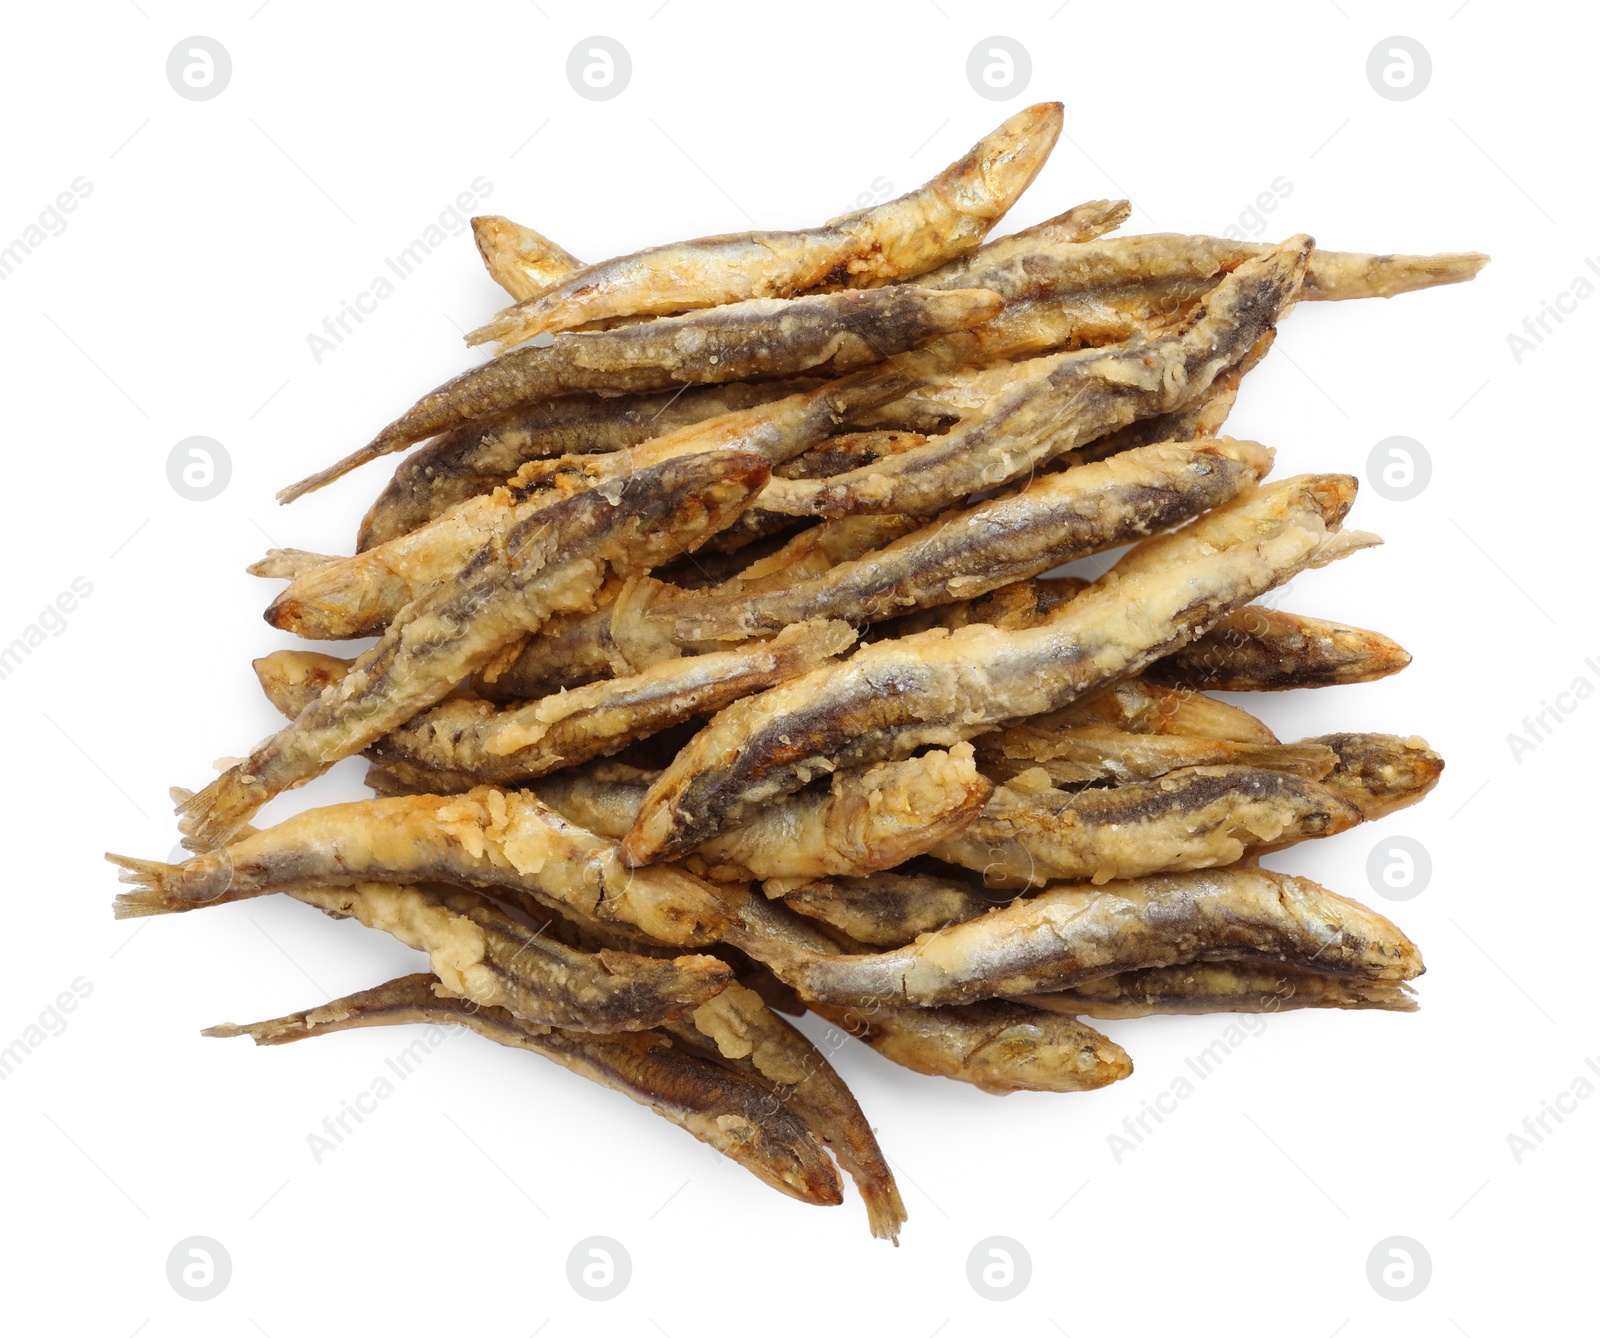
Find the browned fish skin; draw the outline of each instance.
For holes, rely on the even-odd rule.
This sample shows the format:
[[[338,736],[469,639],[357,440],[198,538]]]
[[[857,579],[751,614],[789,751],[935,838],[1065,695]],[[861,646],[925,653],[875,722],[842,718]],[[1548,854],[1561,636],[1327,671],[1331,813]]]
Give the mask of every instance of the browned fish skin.
[[[1411,656],[1392,640],[1378,633],[1300,615],[1252,606],[1232,613],[1206,635],[1153,666],[1146,674],[1158,682],[1215,691],[1287,690],[1372,681],[1400,671],[1410,663]]]
[[[928,183],[902,197],[800,232],[752,232],[667,244],[588,266],[505,312],[467,337],[470,345],[493,339],[516,344],[542,331],[558,331],[618,316],[656,315],[768,297],[783,297],[817,287],[864,288],[920,273],[977,247],[1038,173],[1059,135],[1063,111],[1060,103],[1039,103],[1017,113]]]
[[[1307,743],[1329,747],[1339,759],[1322,783],[1360,810],[1366,820],[1375,820],[1419,801],[1436,786],[1444,768],[1444,760],[1421,739],[1381,734],[1345,733],[1310,738]]]
[[[789,380],[696,387],[649,396],[566,396],[519,406],[492,418],[465,423],[403,458],[361,523],[356,552],[363,552],[410,532],[466,500],[500,487],[530,460],[617,451],[718,415],[750,408],[815,388],[811,381]]]
[[[1011,1005],[982,1003],[932,1008],[905,1007],[890,994],[858,999],[837,1008],[820,1002],[813,1009],[897,1064],[921,1073],[958,1079],[997,1095],[1016,1090],[1089,1091],[1127,1076],[1133,1068],[1124,1050],[1078,1020]],[[804,960],[833,953],[836,946],[818,930],[775,903],[752,897],[741,904],[724,939],[759,960],[769,957]]]
[[[1095,1090],[1131,1075],[1133,1064],[1121,1046],[1075,1019],[996,1000],[958,1006],[913,1008],[874,1004],[856,1007],[815,1004],[815,1011],[895,1063],[920,1073],[967,1082],[995,1096],[1017,1091],[1073,1092]]]
[[[866,1206],[873,1237],[895,1241],[907,1215],[891,1170],[854,1095],[824,1056],[803,1034],[775,1014],[755,991],[735,983],[695,1010],[692,1017],[671,1024],[673,1038],[740,1071],[754,1076],[772,1091],[775,1101],[789,1107],[820,1135],[856,1184]]]
[[[648,616],[660,603],[678,597],[675,590],[648,577],[630,585],[591,614],[554,621],[528,640],[511,664],[475,683],[481,695],[497,701],[524,700],[579,686],[609,674],[622,675],[639,672],[662,659],[680,653],[665,623]],[[779,587],[825,570],[838,562],[852,560],[918,527],[915,517],[861,516],[820,523],[796,536],[781,548],[718,585],[720,590],[754,590]]]
[[[1164,687],[1141,677],[1119,682],[1106,691],[1083,698],[1057,712],[1030,720],[1028,726],[1044,730],[1099,726],[1152,735],[1171,735],[1252,744],[1276,744],[1280,741],[1263,722],[1242,709],[1191,690]]]
[[[729,929],[735,945],[762,961],[809,1002],[855,1005],[891,999],[898,1005],[931,1006],[1073,988],[1084,981],[1127,970],[1213,959],[1278,964],[1319,973],[1382,980],[1409,980],[1422,972],[1417,948],[1381,915],[1304,880],[1254,867],[1232,867],[1114,882],[1098,888],[1058,885],[894,951],[849,957],[803,950],[791,943]],[[764,909],[757,897],[739,915]]]
[[[436,978],[425,974],[401,978],[305,1012],[245,1026],[226,1025],[206,1029],[207,1036],[252,1035],[258,1044],[277,1044],[361,1026],[421,1023],[462,1025],[498,1043],[538,1053],[655,1111],[748,1169],[769,1186],[803,1202],[836,1206],[844,1198],[837,1173],[816,1135],[792,1109],[774,1105],[768,1088],[722,1066],[712,1064],[675,1046],[669,1036],[656,1030],[606,1036],[532,1027],[501,1008],[482,1008],[436,992]]]
[[[685,457],[633,476],[618,491],[605,487],[580,493],[495,536],[456,577],[407,607],[375,646],[360,656],[342,681],[304,709],[296,719],[185,804],[180,825],[185,834],[218,844],[274,795],[307,781],[446,696],[460,682],[554,613],[589,608],[609,569],[627,575],[692,546],[736,515],[770,474],[762,457],[729,453]]]
[[[516,301],[523,301],[582,267],[582,263],[556,243],[536,231],[502,216],[489,215],[471,218],[471,225],[476,245],[490,277]]]
[[[1008,894],[993,894],[957,878],[887,871],[861,877],[821,879],[783,893],[782,901],[792,910],[836,928],[856,942],[878,947],[900,947],[923,934],[974,918],[1010,899]]]
[[[1019,491],[944,517],[856,561],[836,564],[816,577],[754,596],[741,592],[683,597],[659,615],[672,620],[674,638],[688,643],[761,634],[809,617],[845,618],[857,623],[872,622],[912,609],[985,594],[998,587],[1170,527],[1250,490],[1270,469],[1271,452],[1255,443],[1226,441],[1152,446],[1121,454],[1113,460],[1036,478]]]
[[[463,373],[429,393],[358,452],[280,492],[279,501],[288,502],[330,482],[362,464],[469,421],[492,417],[523,403],[578,391],[645,392],[681,384],[734,382],[756,377],[787,377],[811,370],[822,375],[863,367],[944,333],[982,322],[998,312],[1002,300],[984,290],[929,291],[903,286],[875,290],[842,292],[790,299],[758,299],[702,312],[601,331],[558,334],[549,346],[519,349]]]
[[[1120,346],[1060,356],[1036,377],[1013,384],[951,430],[918,449],[871,467],[824,481],[777,480],[765,491],[762,506],[802,514],[840,514],[857,509],[932,515],[969,493],[1021,478],[1045,462],[1135,420],[1183,408],[1261,339],[1298,292],[1312,242],[1301,236],[1261,259],[1248,261],[1226,278],[1170,332]]]
[[[730,903],[743,897],[742,889],[712,885],[676,867],[655,868],[642,875],[619,864],[615,843],[575,826],[530,793],[482,788],[457,797],[426,794],[359,801],[303,811],[282,823],[176,865],[108,855],[140,889],[118,899],[119,915],[150,914],[213,902],[225,895],[237,897],[293,888],[432,881],[525,894],[558,912],[571,908],[588,917],[638,928],[663,943],[688,946],[706,943],[728,922]]]
[[[958,836],[932,849],[935,857],[981,873],[988,887],[1022,888],[1060,881],[1088,880],[1094,883],[1232,864],[1247,854],[1346,831],[1363,820],[1360,810],[1324,785],[1289,774],[1242,766],[1210,766],[1176,769],[1155,780],[1069,791],[1054,788],[1036,771],[998,787],[980,815]]]
[[[979,815],[994,786],[974,768],[972,745],[960,743],[947,752],[935,749],[914,758],[835,772],[827,790],[805,791],[759,809],[749,820],[702,844],[687,863],[719,880],[764,879],[769,893],[797,880],[867,874],[902,863],[959,834]]]
[[[1008,777],[1038,767],[1056,786],[1076,786],[1106,781],[1121,783],[1152,780],[1182,767],[1236,765],[1268,769],[1319,781],[1332,770],[1338,758],[1332,749],[1317,743],[1261,744],[1174,734],[1137,733],[1095,724],[1066,728],[1041,728],[1027,722],[975,739],[981,763],[988,771]]]
[[[1001,725],[1051,711],[1141,668],[1203,632],[1226,611],[1241,606],[1303,568],[1349,551],[1359,537],[1335,529],[1355,498],[1355,480],[1346,476],[1307,476],[1273,485],[1208,514],[1179,531],[1140,543],[1090,590],[1067,602],[1057,618],[1041,627],[1008,633],[979,623],[948,634],[940,630],[865,646],[848,659],[727,707],[683,749],[654,785],[622,847],[626,859],[639,865],[691,849],[775,795],[791,792],[825,771],[957,742]]]
[[[1131,204],[1128,200],[1086,202],[1036,225],[989,241],[971,253],[916,276],[913,281],[920,286],[935,288],[988,287],[979,275],[997,277],[1041,249],[1062,244],[1087,243],[1121,226],[1131,214]]]
[[[1270,1012],[1306,1008],[1376,1009],[1413,1012],[1417,1006],[1413,989],[1404,982],[1363,980],[1219,961],[1125,972],[1082,983],[1073,990],[1021,996],[1015,1001],[1053,1012],[1113,1020],[1168,1014],[1198,1014],[1220,1012]]]
[[[852,645],[854,634],[844,623],[806,623],[787,628],[774,639],[716,653],[667,661],[630,677],[607,680],[514,708],[502,709],[470,695],[456,696],[410,719],[364,750],[367,757],[388,771],[404,766],[450,775],[449,793],[468,790],[479,784],[511,784],[622,750],[627,744],[811,669]],[[281,651],[256,662],[257,675],[271,700],[292,719],[319,694],[319,684],[339,680],[349,663],[298,651]]]

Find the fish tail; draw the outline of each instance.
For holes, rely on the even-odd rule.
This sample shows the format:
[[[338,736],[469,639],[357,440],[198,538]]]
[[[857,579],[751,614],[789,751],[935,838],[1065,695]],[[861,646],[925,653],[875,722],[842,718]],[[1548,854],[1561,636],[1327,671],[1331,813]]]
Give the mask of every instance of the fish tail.
[[[224,844],[254,813],[266,799],[265,787],[244,771],[242,765],[234,765],[200,791],[178,805],[179,826],[184,835],[214,847]]]
[[[875,1238],[888,1240],[898,1246],[899,1229],[906,1223],[908,1215],[897,1186],[892,1179],[882,1182],[868,1182],[857,1178],[858,1190],[866,1206],[871,1234]]]
[[[105,859],[122,869],[122,882],[137,884],[137,890],[124,892],[118,895],[114,903],[114,918],[121,919],[168,913],[196,903],[182,893],[183,866],[107,853]]]

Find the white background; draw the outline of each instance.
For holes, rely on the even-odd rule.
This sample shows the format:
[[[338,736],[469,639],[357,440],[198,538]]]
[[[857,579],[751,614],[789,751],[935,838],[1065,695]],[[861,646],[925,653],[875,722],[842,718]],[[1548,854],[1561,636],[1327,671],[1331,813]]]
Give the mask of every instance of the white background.
[[[0,73],[6,140],[0,245],[82,175],[93,192],[0,286],[8,474],[0,643],[20,634],[78,576],[94,591],[5,681],[9,857],[0,1047],[19,1036],[79,977],[93,992],[0,1083],[6,1329],[104,1335],[400,1332],[689,1334],[709,1323],[845,1332],[1095,1334],[1170,1323],[1192,1333],[1495,1334],[1593,1322],[1591,1202],[1600,1099],[1581,1101],[1519,1164],[1506,1140],[1600,1056],[1594,1006],[1593,697],[1517,761],[1506,736],[1600,660],[1593,615],[1593,370],[1600,302],[1584,302],[1518,363],[1506,337],[1572,284],[1598,249],[1590,139],[1597,24],[1581,7],[1506,3],[920,3],[345,4],[87,0],[7,7]],[[415,969],[415,957],[378,935],[275,898],[140,925],[113,922],[107,849],[165,858],[176,840],[165,788],[196,785],[275,726],[248,660],[288,641],[258,621],[273,588],[241,570],[271,543],[346,552],[382,464],[283,510],[273,491],[361,443],[419,394],[469,363],[459,335],[501,306],[465,233],[452,238],[319,365],[306,340],[481,175],[494,189],[478,208],[526,220],[588,259],[709,232],[818,223],[878,189],[909,190],[1027,101],[1065,100],[1066,135],[1011,221],[1024,226],[1088,197],[1130,195],[1134,230],[1223,231],[1281,176],[1293,186],[1259,236],[1307,231],[1336,249],[1490,251],[1495,261],[1475,284],[1378,302],[1300,307],[1244,388],[1230,430],[1276,446],[1280,472],[1365,469],[1374,444],[1399,433],[1427,447],[1432,482],[1404,504],[1365,489],[1352,520],[1389,544],[1297,581],[1285,607],[1389,631],[1416,655],[1407,673],[1377,685],[1251,701],[1284,738],[1345,728],[1424,734],[1449,766],[1423,807],[1270,861],[1370,901],[1366,859],[1382,837],[1413,836],[1432,854],[1431,884],[1390,911],[1427,955],[1417,1015],[1302,1013],[1273,1017],[1119,1164],[1106,1140],[1228,1027],[1224,1016],[1104,1024],[1137,1061],[1132,1079],[1093,1095],[996,1097],[900,1071],[858,1046],[838,1059],[899,1171],[911,1218],[899,1250],[869,1239],[858,1201],[829,1212],[790,1203],[649,1113],[540,1061],[465,1035],[443,1046],[320,1165],[306,1139],[411,1039],[386,1029],[273,1050],[200,1038],[202,1025],[275,1015]],[[1011,35],[1032,54],[1031,83],[1010,103],[982,100],[965,79],[968,51],[990,34]],[[568,51],[596,32],[625,44],[633,81],[614,101],[582,100],[564,78]],[[633,1282],[604,1305],[579,1298],[564,1277],[569,1249],[590,1234],[624,1243]],[[968,1286],[967,1253],[992,1234],[1020,1241],[1034,1264],[1029,1288],[1000,1306]],[[194,33],[222,42],[234,72],[214,101],[182,100],[164,77],[168,51]],[[233,478],[214,501],[186,501],[165,476],[173,444],[196,433],[224,443]],[[167,1253],[192,1234],[220,1240],[233,1260],[227,1290],[198,1304],[168,1286]],[[1411,101],[1385,101],[1366,81],[1368,51],[1397,33],[1431,53],[1432,83]],[[1422,1242],[1434,1272],[1420,1297],[1397,1304],[1367,1283],[1368,1252],[1392,1234]],[[267,815],[360,792],[350,762]]]

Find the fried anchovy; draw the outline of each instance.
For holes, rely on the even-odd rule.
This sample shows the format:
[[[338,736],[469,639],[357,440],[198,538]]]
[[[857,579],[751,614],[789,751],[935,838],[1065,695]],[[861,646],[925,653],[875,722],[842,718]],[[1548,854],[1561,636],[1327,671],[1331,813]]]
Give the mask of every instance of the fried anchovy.
[[[1275,744],[1280,741],[1262,721],[1240,708],[1191,690],[1164,687],[1139,677],[1124,681],[1099,694],[1087,695],[1061,710],[1031,719],[1027,724],[1042,731],[1065,730],[1095,726],[1149,735],[1176,736],[1251,744]]]
[[[509,914],[472,893],[453,888],[400,886],[381,882],[359,882],[352,886],[299,886],[290,890],[295,899],[391,934],[406,945],[429,953],[430,966],[452,993],[480,1005],[503,1007],[528,1022],[598,1032],[633,1031],[666,1023],[705,1002],[732,981],[732,970],[715,956],[691,955],[667,959],[610,948],[591,953],[563,944],[544,927],[528,929]],[[243,895],[250,879],[235,890]]]
[[[893,1062],[921,1074],[967,1082],[990,1094],[1003,1095],[1016,1091],[1074,1092],[1095,1090],[1130,1076],[1134,1067],[1123,1047],[1076,1019],[999,1000],[989,1000],[956,1007],[900,1007],[868,1003],[857,1007],[817,1004],[813,1010]]]
[[[1417,802],[1435,787],[1444,769],[1444,760],[1419,737],[1403,738],[1386,734],[1340,733],[1305,740],[1308,744],[1326,746],[1338,756],[1336,765],[1322,783],[1360,810],[1365,820],[1374,820]]]
[[[1270,469],[1271,452],[1252,442],[1225,441],[1151,446],[1125,453],[1107,461],[1033,479],[1024,489],[938,520],[855,562],[836,564],[820,576],[752,597],[741,592],[684,597],[663,611],[680,641],[714,640],[761,634],[811,616],[845,618],[858,623],[876,621],[910,609],[982,595],[995,588],[1169,527],[1249,491]]]
[[[926,745],[945,746],[1015,721],[1054,710],[1140,669],[1208,630],[1218,618],[1310,566],[1350,550],[1354,540],[1335,529],[1354,499],[1356,482],[1346,475],[1290,479],[1219,508],[1173,534],[1146,540],[1043,627],[1010,632],[979,624],[948,634],[941,629],[861,647],[850,659],[728,706],[685,747],[654,785],[622,847],[628,861],[641,864],[687,850],[743,819],[758,804],[838,767],[907,755]]]
[[[1020,996],[1016,1001],[1052,1012],[1111,1020],[1166,1014],[1199,1014],[1221,1012],[1267,1013],[1305,1008],[1376,1009],[1413,1012],[1417,1006],[1413,990],[1405,982],[1353,979],[1300,971],[1221,962],[1188,964],[1126,972],[1083,983],[1073,990]]]
[[[840,414],[853,404],[880,402],[916,380],[918,363],[901,361],[772,402],[715,416],[618,452],[527,463],[504,487],[470,499],[407,534],[351,557],[307,572],[276,598],[265,616],[274,625],[314,639],[346,639],[380,633],[401,608],[456,572],[486,541],[511,526],[528,523],[578,490],[625,478],[671,459],[728,450],[758,453],[774,464],[787,460],[826,438],[836,428]]]
[[[763,910],[762,898],[753,898],[730,933],[735,946],[762,961],[809,1002],[846,1005],[893,999],[897,1005],[927,1006],[1072,988],[1084,981],[1127,970],[1211,960],[1271,963],[1326,974],[1381,980],[1409,980],[1423,971],[1418,949],[1383,916],[1303,879],[1250,866],[1153,876],[1091,887],[1059,885],[896,950],[876,954],[842,955],[803,950],[790,942],[745,931],[745,915]]]
[[[772,1091],[775,1101],[791,1110],[821,1137],[854,1181],[866,1206],[873,1237],[895,1241],[907,1215],[894,1177],[865,1116],[849,1088],[816,1046],[769,1008],[755,991],[734,983],[670,1028],[674,1039],[754,1077]]]
[[[471,225],[478,251],[491,278],[517,302],[528,299],[582,267],[582,263],[557,244],[536,231],[502,216],[489,215],[472,218]]]
[[[576,391],[643,392],[691,383],[719,383],[813,371],[822,376],[868,365],[939,335],[984,321],[999,309],[1001,299],[983,290],[930,292],[907,286],[879,290],[842,292],[791,299],[756,299],[703,312],[600,331],[559,334],[549,346],[522,348],[467,371],[425,396],[363,448],[279,493],[280,501],[289,502],[378,457],[473,420],[484,419],[524,403]]]
[[[1055,881],[1106,881],[1231,864],[1251,853],[1339,833],[1361,822],[1361,811],[1325,785],[1290,774],[1243,766],[1208,766],[1177,769],[1154,780],[1070,791],[1053,788],[1042,771],[1030,771],[997,788],[979,816],[960,835],[932,849],[933,856],[981,874],[987,887],[1038,887]]]
[[[1076,786],[1108,781],[1121,783],[1152,780],[1180,768],[1231,765],[1266,769],[1315,781],[1325,778],[1338,760],[1333,750],[1319,743],[1241,743],[1230,740],[1171,734],[1136,733],[1102,725],[1083,725],[1072,728],[1045,728],[1027,722],[980,737],[975,742],[984,769],[1008,776],[1038,768],[1057,786]]]
[[[936,749],[914,758],[835,773],[827,790],[805,791],[760,809],[749,821],[699,846],[688,865],[722,881],[752,876],[763,879],[769,894],[789,885],[821,877],[862,875],[892,867],[955,838],[978,816],[994,787],[976,771],[971,744],[957,744],[947,752]]]
[[[365,750],[365,755],[384,769],[403,764],[450,775],[452,793],[483,784],[508,785],[622,750],[629,743],[815,668],[854,643],[854,632],[843,622],[810,622],[787,628],[774,639],[724,651],[670,660],[627,678],[609,679],[506,710],[468,694],[444,701],[395,729]],[[336,666],[349,664],[309,653],[285,650],[255,661],[256,674],[272,703],[292,718],[316,695],[319,683],[342,676]]]
[[[959,878],[888,871],[861,877],[820,879],[783,892],[782,900],[790,909],[835,928],[858,943],[880,947],[900,947],[919,936],[979,916],[1011,899],[1007,893],[992,894]]]
[[[562,331],[600,319],[640,315],[662,315],[754,299],[780,298],[818,287],[869,288],[931,269],[976,248],[1036,176],[1059,136],[1064,111],[1059,103],[1040,103],[1016,114],[927,184],[902,197],[804,231],[743,233],[669,244],[587,266],[535,296],[508,309],[467,337],[470,345],[494,340],[506,345],[521,343],[538,333]]]
[[[1005,273],[1021,259],[1043,248],[1091,242],[1121,226],[1131,214],[1131,203],[1126,200],[1096,200],[1086,202],[1036,225],[989,241],[974,251],[916,276],[913,281],[920,286],[938,288],[982,287],[987,285],[975,277],[981,274],[1000,276]],[[971,282],[963,281],[966,275],[974,275]]]
[[[363,552],[418,529],[468,499],[489,493],[507,482],[530,460],[556,458],[568,454],[595,454],[624,450],[641,442],[720,415],[754,407],[817,387],[812,381],[789,380],[696,387],[646,396],[565,396],[519,406],[494,417],[461,425],[404,457],[361,523],[356,552]]]
[[[891,867],[922,853],[960,831],[978,815],[993,788],[975,769],[970,745],[958,745],[947,752],[938,749],[912,759],[835,773],[828,785],[789,796],[761,808],[745,822],[700,845],[685,866],[718,880],[762,879],[773,895],[789,884],[823,877],[860,875]],[[545,777],[533,787],[542,801],[580,827],[613,839],[627,832],[654,775],[615,763]]]
[[[761,504],[769,509],[804,514],[834,514],[858,509],[932,514],[969,493],[1021,478],[1045,462],[1135,420],[1176,410],[1204,392],[1218,374],[1234,364],[1267,332],[1298,291],[1311,242],[1299,237],[1260,259],[1248,261],[1226,278],[1172,331],[1117,346],[1058,356],[1037,376],[1014,383],[946,433],[903,455],[826,481],[777,480],[766,489]]]
[[[1249,261],[1273,253],[1275,246],[1200,235],[1138,234],[1079,242],[1062,239],[1028,238],[984,264],[979,252],[962,268],[947,266],[937,275],[923,275],[916,281],[922,287],[986,287],[1013,302],[1046,294],[1056,297],[1158,283],[1190,285],[1196,297],[1221,277]],[[1431,255],[1371,255],[1317,250],[1311,252],[1300,300],[1341,300],[1380,297],[1471,280],[1489,260],[1481,253]]]
[[[1285,612],[1249,606],[1230,615],[1209,633],[1152,667],[1147,674],[1157,682],[1215,691],[1281,690],[1373,681],[1397,672],[1410,663],[1410,655],[1391,639],[1378,633]]]
[[[1034,577],[1011,582],[975,599],[965,599],[920,610],[877,625],[868,634],[874,638],[902,636],[938,628],[954,631],[980,622],[1006,630],[1020,630],[1039,626],[1050,620],[1065,602],[1090,586],[1089,580],[1075,577]],[[823,523],[837,525],[866,517],[849,517]]]
[[[497,701],[526,700],[586,684],[601,676],[634,674],[682,652],[663,622],[649,615],[661,605],[678,597],[676,589],[647,577],[629,584],[595,612],[554,622],[526,641],[512,663],[480,677],[475,686],[482,695]],[[794,537],[780,549],[719,585],[718,590],[757,590],[775,588],[820,573],[836,563],[853,560],[918,527],[915,518],[891,516],[859,516],[824,522]]]
[[[525,894],[558,911],[569,906],[594,919],[638,928],[664,944],[697,945],[710,941],[726,922],[738,889],[718,888],[675,867],[653,868],[642,876],[620,864],[615,843],[576,826],[529,793],[485,788],[457,796],[424,795],[366,800],[309,810],[218,850],[202,853],[178,866],[108,855],[141,890],[123,895],[116,904],[119,916],[155,913],[295,887],[344,885],[348,883],[438,881]]]
[[[1093,1090],[1128,1076],[1133,1066],[1121,1047],[1079,1021],[997,1001],[931,1008],[906,1007],[886,995],[837,1007],[819,1001],[813,1009],[897,1064],[920,1073],[964,1081],[997,1095],[1017,1090],[1074,1091]],[[833,952],[831,941],[779,905],[756,898],[744,903],[729,941],[749,942],[764,954],[776,949],[803,957]]]
[[[605,1035],[533,1027],[503,1009],[481,1007],[438,993],[436,978],[423,974],[401,978],[299,1014],[242,1026],[227,1024],[207,1029],[204,1035],[225,1037],[249,1034],[261,1045],[279,1044],[357,1027],[416,1023],[464,1026],[500,1044],[541,1054],[574,1072],[646,1106],[745,1167],[771,1187],[809,1204],[832,1205],[842,1202],[842,1186],[821,1142],[795,1111],[774,1103],[766,1086],[685,1051],[659,1030]]]
[[[468,500],[434,523],[426,524],[379,547],[299,571],[267,608],[263,618],[271,625],[311,640],[345,640],[381,634],[402,608],[460,570],[472,556],[499,533],[602,483],[619,487],[616,458],[610,455],[530,462],[505,487]],[[276,575],[283,566],[269,559],[249,569],[254,575]]]
[[[495,536],[451,579],[403,609],[375,646],[361,655],[343,680],[305,708],[296,719],[184,804],[180,826],[185,833],[217,844],[273,796],[313,778],[446,696],[464,678],[485,665],[505,646],[537,628],[555,612],[588,609],[609,568],[630,575],[692,546],[735,516],[769,475],[767,461],[755,456],[729,453],[687,457],[640,473],[615,488],[609,485],[577,494]]]

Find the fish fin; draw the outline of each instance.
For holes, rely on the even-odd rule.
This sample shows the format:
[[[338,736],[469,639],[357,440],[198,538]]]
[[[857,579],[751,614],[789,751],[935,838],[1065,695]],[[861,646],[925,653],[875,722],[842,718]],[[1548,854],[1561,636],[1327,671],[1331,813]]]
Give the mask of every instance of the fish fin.
[[[222,844],[244,824],[266,798],[263,787],[252,778],[247,781],[242,765],[235,765],[217,777],[200,791],[178,805],[179,826],[184,835],[214,847]]]

